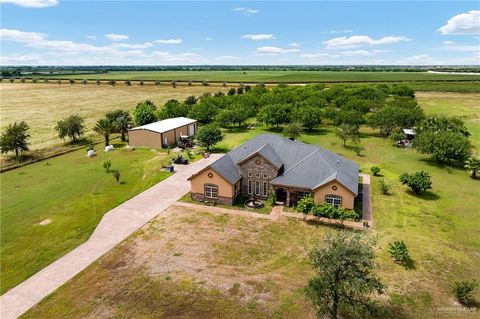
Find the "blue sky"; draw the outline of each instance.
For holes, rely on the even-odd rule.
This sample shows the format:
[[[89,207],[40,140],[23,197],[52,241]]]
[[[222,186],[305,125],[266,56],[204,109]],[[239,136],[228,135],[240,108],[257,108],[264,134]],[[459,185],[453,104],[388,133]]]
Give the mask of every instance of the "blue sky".
[[[247,2],[225,1],[214,2],[196,1],[66,1],[58,0],[1,0],[1,63],[29,65],[125,65],[258,64],[439,64],[480,64],[480,6],[478,1],[426,1],[422,2],[404,1],[373,1]]]

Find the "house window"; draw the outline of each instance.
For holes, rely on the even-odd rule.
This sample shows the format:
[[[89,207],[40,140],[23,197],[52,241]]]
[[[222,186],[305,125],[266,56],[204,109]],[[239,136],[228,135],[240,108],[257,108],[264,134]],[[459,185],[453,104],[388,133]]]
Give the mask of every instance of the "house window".
[[[260,195],[260,183],[259,181],[255,181],[255,195]]]
[[[260,173],[256,173],[255,176],[256,178],[260,178]]]
[[[268,196],[268,182],[264,181],[263,184],[263,196]]]
[[[251,195],[253,193],[252,188],[252,180],[248,180],[247,187],[248,185],[248,194]]]
[[[205,198],[216,199],[218,199],[218,186],[213,184],[205,184],[204,187],[204,194]]]
[[[248,177],[252,177],[253,176],[252,172],[249,171],[248,173]]]
[[[342,204],[342,198],[341,196],[329,194],[325,196],[325,202],[335,207],[336,208],[340,207]]]
[[[263,177],[264,179],[268,179],[268,175],[267,174],[263,174]]]

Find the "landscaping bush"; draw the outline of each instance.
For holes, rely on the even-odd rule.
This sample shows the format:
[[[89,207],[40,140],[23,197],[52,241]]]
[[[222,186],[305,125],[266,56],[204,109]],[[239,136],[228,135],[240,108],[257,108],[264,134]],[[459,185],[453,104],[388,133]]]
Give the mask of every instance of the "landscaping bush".
[[[110,160],[105,160],[103,163],[103,168],[105,169],[106,173],[109,173],[110,171],[111,165],[112,165]]]
[[[303,213],[304,217],[305,220],[307,216],[307,215],[311,213],[315,208],[314,200],[312,196],[312,195],[309,194],[305,196],[297,203],[296,211]]]
[[[120,179],[120,172],[117,170],[116,170],[112,172],[113,175],[117,184],[119,183]]]
[[[474,281],[465,280],[463,281],[455,281],[452,288],[452,291],[459,302],[464,305],[467,305],[474,302],[474,300],[472,294],[474,290],[478,285],[478,283]]]
[[[380,174],[381,168],[377,166],[373,166],[370,168],[370,172],[375,176],[378,176],[379,172]]]
[[[349,219],[352,220],[359,218],[359,214],[353,210],[348,210],[341,207],[337,208],[329,204],[323,204],[319,205],[316,205],[313,210],[313,215],[318,218],[322,217],[332,219],[338,219],[342,221]]]
[[[400,176],[400,182],[404,185],[408,185],[415,194],[419,194],[426,191],[427,189],[431,189],[432,182],[430,176],[428,172],[422,170],[414,173],[415,174],[402,173]]]
[[[385,195],[389,194],[389,192],[391,187],[384,179],[380,179],[379,182],[379,189],[382,194]]]
[[[391,256],[395,261],[400,263],[402,264],[406,264],[410,259],[408,249],[404,241],[394,241],[393,243],[389,243],[389,251]]]

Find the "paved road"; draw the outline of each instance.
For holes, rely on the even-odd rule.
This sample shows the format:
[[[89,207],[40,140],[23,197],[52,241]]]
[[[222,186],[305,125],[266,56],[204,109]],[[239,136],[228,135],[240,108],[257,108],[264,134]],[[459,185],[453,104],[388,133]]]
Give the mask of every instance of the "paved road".
[[[105,214],[89,240],[29,278],[0,297],[0,318],[5,319],[13,319],[18,317],[103,255],[172,204],[190,190],[190,183],[186,180],[194,173],[208,165],[221,156],[214,153],[210,158],[201,160],[186,166],[177,165],[175,174]]]

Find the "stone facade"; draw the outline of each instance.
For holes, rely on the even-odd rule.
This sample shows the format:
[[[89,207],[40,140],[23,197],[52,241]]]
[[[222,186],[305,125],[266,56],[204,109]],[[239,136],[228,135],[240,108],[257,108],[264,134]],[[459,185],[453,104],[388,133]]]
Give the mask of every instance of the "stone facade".
[[[199,201],[203,201],[214,202],[219,204],[228,205],[233,205],[235,200],[235,198],[232,198],[219,196],[218,199],[205,198],[204,194],[202,193],[190,193],[190,195],[191,199]]]
[[[258,154],[248,159],[239,165],[240,173],[242,177],[241,182],[241,194],[245,197],[255,196],[256,198],[265,199],[267,198],[269,193],[272,189],[271,184],[271,180],[278,176],[278,169],[262,156]],[[248,187],[249,180],[250,182],[251,180],[252,194],[249,194]],[[268,183],[266,194],[264,191],[264,181]],[[258,189],[256,188],[258,184]]]

